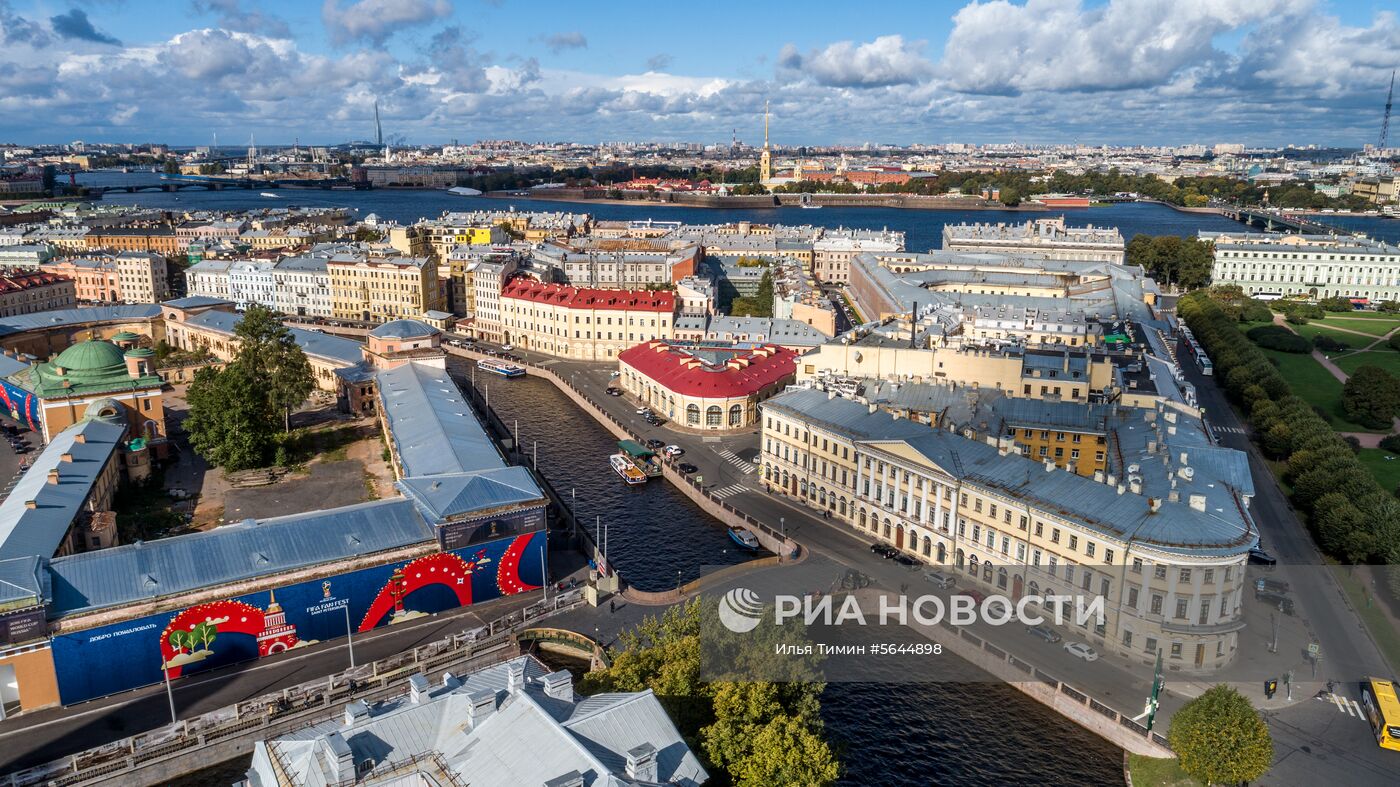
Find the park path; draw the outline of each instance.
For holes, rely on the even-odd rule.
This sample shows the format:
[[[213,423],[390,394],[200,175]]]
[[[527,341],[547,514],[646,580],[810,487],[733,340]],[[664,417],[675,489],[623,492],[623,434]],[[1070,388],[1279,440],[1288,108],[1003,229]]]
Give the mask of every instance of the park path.
[[[1334,363],[1332,359],[1317,349],[1313,349],[1310,356],[1340,382],[1344,384],[1349,379],[1349,375]],[[1387,342],[1391,336],[1400,330],[1400,325],[1378,338],[1374,335],[1328,325],[1329,328],[1374,339],[1371,343],[1360,349],[1339,354],[1338,358],[1369,350],[1382,342]],[[1345,437],[1355,437],[1363,448],[1379,448],[1379,442],[1387,435],[1368,432],[1338,432]],[[1282,314],[1275,314],[1273,322],[1298,335],[1293,326],[1287,323]],[[1392,432],[1400,433],[1400,417],[1396,417],[1392,424]]]

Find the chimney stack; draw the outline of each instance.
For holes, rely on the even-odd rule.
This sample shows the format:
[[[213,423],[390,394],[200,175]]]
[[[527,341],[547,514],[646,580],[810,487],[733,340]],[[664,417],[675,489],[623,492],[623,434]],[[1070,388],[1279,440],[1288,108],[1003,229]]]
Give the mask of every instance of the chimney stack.
[[[413,704],[420,704],[427,700],[430,686],[428,678],[421,673],[411,676],[409,680],[410,692],[410,699]]]
[[[507,664],[507,672],[508,684],[507,689],[509,693],[515,694],[523,690],[524,682],[525,665],[523,660],[518,660]]]
[[[656,782],[658,778],[657,763],[657,751],[654,745],[646,742],[629,750],[626,754],[625,774],[630,780],[645,782]]]
[[[468,715],[471,726],[475,728],[496,710],[496,695],[494,691],[482,689],[467,695],[471,704]]]
[[[562,670],[546,674],[541,679],[546,695],[552,698],[570,702],[574,702],[574,692],[572,682],[572,677],[568,671]]]
[[[58,485],[60,476],[57,468],[48,470],[47,483],[51,485]]]
[[[346,705],[344,711],[344,721],[346,726],[352,726],[359,721],[368,718],[370,713],[369,708],[366,702],[362,700],[357,700]]]

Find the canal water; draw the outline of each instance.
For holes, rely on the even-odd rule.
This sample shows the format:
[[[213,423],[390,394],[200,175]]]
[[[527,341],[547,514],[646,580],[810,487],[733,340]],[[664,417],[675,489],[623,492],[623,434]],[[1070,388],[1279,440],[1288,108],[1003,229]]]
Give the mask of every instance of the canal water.
[[[958,667],[940,668],[937,672],[967,675],[964,681],[940,683],[829,683],[821,704],[830,740],[841,752],[847,771],[843,784],[899,787],[936,784],[979,785],[1036,784],[1088,785],[1121,783],[1121,751],[964,662]],[[489,386],[491,407],[510,428],[518,418],[520,444],[528,456],[538,440],[539,469],[564,496],[575,489],[580,520],[590,522],[597,516],[608,522],[609,555],[625,579],[644,590],[663,590],[698,576],[700,567],[739,563],[751,557],[734,549],[721,525],[668,483],[653,481],[639,487],[628,487],[610,470],[605,457],[615,449],[615,438],[542,377],[485,380],[477,376],[477,383]],[[469,372],[465,362],[452,357],[449,368],[463,385]]]

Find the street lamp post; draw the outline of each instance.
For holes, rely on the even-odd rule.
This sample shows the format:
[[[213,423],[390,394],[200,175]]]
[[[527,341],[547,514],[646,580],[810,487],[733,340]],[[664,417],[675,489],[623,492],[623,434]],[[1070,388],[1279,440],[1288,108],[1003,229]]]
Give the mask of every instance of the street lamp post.
[[[351,671],[356,667],[353,648],[353,632],[349,610],[348,600],[343,607],[346,625],[347,637],[347,644]]]
[[[162,654],[161,669],[166,688],[172,725],[176,724],[178,720],[175,703],[173,695],[173,690],[167,666]]]

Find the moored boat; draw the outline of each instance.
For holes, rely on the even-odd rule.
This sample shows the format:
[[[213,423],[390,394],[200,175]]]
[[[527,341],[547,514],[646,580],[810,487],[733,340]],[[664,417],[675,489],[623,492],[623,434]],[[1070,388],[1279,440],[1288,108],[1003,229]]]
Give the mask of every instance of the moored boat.
[[[500,360],[487,358],[477,361],[477,367],[483,371],[509,378],[523,376],[527,373],[524,368],[518,365]]]
[[[616,473],[629,485],[644,484],[647,480],[647,475],[624,453],[618,453],[609,456],[610,464]]]
[[[737,544],[744,549],[755,550],[759,548],[760,544],[755,534],[745,528],[737,526],[733,526],[728,528],[729,537]]]
[[[634,440],[622,440],[617,443],[619,448],[637,468],[643,471],[647,477],[659,477],[662,473],[662,466],[657,454]]]

